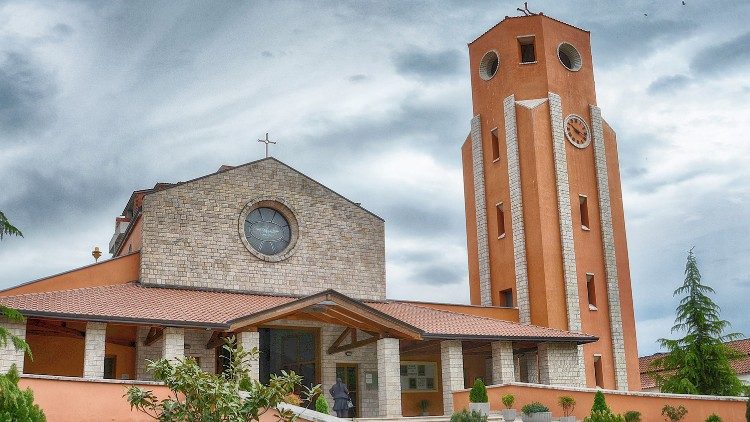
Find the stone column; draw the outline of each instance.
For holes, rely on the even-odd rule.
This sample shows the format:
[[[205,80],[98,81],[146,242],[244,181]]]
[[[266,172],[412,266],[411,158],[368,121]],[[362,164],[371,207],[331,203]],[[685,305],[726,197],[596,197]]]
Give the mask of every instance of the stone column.
[[[23,373],[24,359],[24,352],[21,350],[17,350],[11,340],[9,338],[5,345],[0,344],[0,373],[5,375],[14,363],[19,373]],[[11,334],[25,340],[26,328],[26,322],[11,322],[5,318],[0,318],[0,327],[4,328]]]
[[[96,378],[100,379],[104,377],[104,365],[106,338],[106,323],[96,322],[88,322],[86,327],[84,357],[83,374],[83,378]]]
[[[524,356],[522,362],[526,365],[526,369],[527,373],[528,383],[539,384],[539,372],[537,356],[537,352],[527,352]]]
[[[461,340],[447,340],[441,342],[441,356],[442,376],[443,398],[444,415],[448,416],[453,413],[453,392],[464,388],[463,356]]]
[[[162,357],[173,361],[177,358],[183,358],[185,354],[184,351],[184,328],[168,327],[163,328],[163,342]]]
[[[238,345],[241,345],[244,350],[249,352],[255,349],[259,350],[260,346],[259,340],[260,338],[258,331],[245,331],[237,334],[237,339]],[[259,361],[257,356],[248,362],[250,369],[250,377],[255,380],[259,380]]]
[[[540,378],[542,384],[563,386],[582,387],[580,372],[580,358],[579,349],[575,343],[542,343],[538,345]]]
[[[492,384],[503,384],[513,382],[515,382],[515,369],[512,343],[507,341],[496,341],[491,344],[492,350]]]
[[[378,417],[400,417],[402,413],[401,396],[400,367],[400,359],[399,340],[394,338],[381,338],[377,342],[378,380],[378,400],[379,398],[378,413]]]

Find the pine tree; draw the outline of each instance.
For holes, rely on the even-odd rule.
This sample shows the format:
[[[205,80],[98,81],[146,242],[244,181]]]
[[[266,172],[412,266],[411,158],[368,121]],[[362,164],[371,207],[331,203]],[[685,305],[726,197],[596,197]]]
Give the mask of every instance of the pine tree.
[[[729,362],[743,356],[723,343],[742,337],[738,333],[724,334],[731,324],[727,321],[720,319],[720,307],[707,295],[716,293],[711,287],[702,283],[695,256],[692,249],[688,253],[684,284],[674,291],[674,296],[683,296],[676,310],[677,314],[672,332],[685,332],[684,337],[679,339],[659,339],[660,345],[667,350],[667,355],[653,361],[652,368],[657,371],[654,376],[662,392],[671,393],[717,395],[723,396],[738,395],[745,390]]]
[[[17,350],[23,350],[31,356],[31,353],[28,344],[22,339],[14,335],[5,328],[0,325],[0,346],[4,347],[10,340]],[[23,236],[20,230],[13,226],[6,217],[3,212],[0,211],[0,240],[2,240],[4,235],[8,235]],[[11,322],[23,322],[24,320],[22,315],[16,310],[0,305],[0,320],[5,319]]]
[[[12,235],[19,236],[23,237],[23,235],[20,230],[19,230],[11,224],[2,211],[0,211],[0,240],[2,240],[5,235]]]
[[[606,403],[605,397],[602,391],[600,390],[595,393],[594,402],[592,408],[592,413],[597,412],[611,413],[610,409]]]

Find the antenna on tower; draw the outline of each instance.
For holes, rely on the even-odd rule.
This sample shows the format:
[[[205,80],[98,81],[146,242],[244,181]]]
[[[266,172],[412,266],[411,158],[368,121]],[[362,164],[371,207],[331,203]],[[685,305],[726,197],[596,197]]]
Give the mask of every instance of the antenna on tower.
[[[530,11],[528,7],[528,2],[524,2],[524,7],[523,9],[519,8],[516,9],[526,16],[532,16],[537,14]]]

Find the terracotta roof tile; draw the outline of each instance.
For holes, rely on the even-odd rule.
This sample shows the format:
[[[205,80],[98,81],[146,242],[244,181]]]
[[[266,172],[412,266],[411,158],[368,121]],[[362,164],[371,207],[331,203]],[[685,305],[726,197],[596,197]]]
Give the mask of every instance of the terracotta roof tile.
[[[724,343],[728,346],[744,354],[744,357],[731,362],[732,367],[738,375],[750,373],[750,338]],[[650,368],[650,364],[656,359],[665,355],[665,353],[657,353],[652,355],[641,357],[639,359],[639,368],[641,375],[641,389],[648,389],[656,387],[656,383],[651,374],[660,371],[655,371]]]

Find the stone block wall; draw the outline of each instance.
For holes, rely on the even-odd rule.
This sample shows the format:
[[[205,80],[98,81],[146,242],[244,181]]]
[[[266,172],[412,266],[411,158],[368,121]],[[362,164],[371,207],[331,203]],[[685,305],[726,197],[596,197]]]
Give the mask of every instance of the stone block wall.
[[[13,343],[9,340],[4,346],[0,344],[0,373],[6,373],[14,363],[15,364],[19,372],[23,372],[24,360],[24,352],[15,349]],[[11,322],[5,318],[0,317],[0,325],[12,334],[20,338],[25,339],[26,329],[26,323],[24,322],[19,323]]]
[[[464,388],[463,353],[461,340],[447,340],[441,342],[441,355],[443,398],[444,414],[449,415],[453,413],[453,392]]]
[[[575,387],[584,387],[580,373],[581,367],[580,363],[582,359],[577,345],[573,343],[540,343],[538,347],[540,382],[542,384]]]
[[[492,384],[496,384],[507,383],[516,381],[515,374],[515,368],[513,350],[511,342],[503,341],[496,341],[491,344],[492,352],[492,357],[491,361],[492,365],[492,376],[491,378]]]
[[[275,159],[267,159],[201,178],[163,191],[150,194],[144,198],[142,227],[143,245],[141,252],[141,282],[150,285],[219,289],[281,294],[308,295],[330,288],[359,299],[385,300],[385,257],[383,220]],[[298,228],[298,237],[291,256],[278,262],[269,262],[251,253],[241,239],[241,229],[244,225],[240,215],[247,205],[262,200],[275,200],[287,206],[296,217]]]
[[[402,412],[401,397],[400,364],[399,340],[391,338],[383,338],[377,341],[377,358],[379,385],[378,384],[379,399],[380,403],[378,416],[383,417],[387,417],[400,416]]]
[[[104,378],[104,365],[106,338],[106,323],[94,322],[88,322],[86,328],[83,373],[84,378]]]
[[[185,329],[183,336],[183,345],[179,346],[179,335],[170,335],[173,343],[169,348],[169,354],[177,356],[178,350],[182,346],[182,354],[199,358],[200,366],[204,371],[214,373],[216,369],[216,360],[215,349],[206,349],[205,347],[211,336],[212,332],[204,330],[193,330]],[[164,341],[165,337],[164,335],[149,346],[143,345],[150,327],[138,326],[136,345],[136,379],[148,381],[154,380],[152,376],[147,370],[148,361],[155,361],[161,359],[164,355],[165,345]]]

